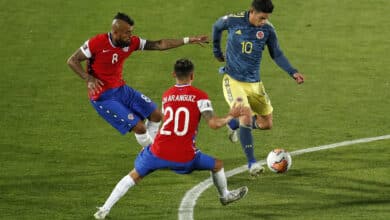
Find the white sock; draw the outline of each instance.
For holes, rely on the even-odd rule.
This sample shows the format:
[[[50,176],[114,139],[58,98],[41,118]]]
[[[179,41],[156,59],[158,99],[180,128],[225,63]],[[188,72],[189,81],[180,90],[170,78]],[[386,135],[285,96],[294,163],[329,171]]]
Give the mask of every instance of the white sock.
[[[148,130],[146,133],[142,134],[136,134],[135,132],[135,136],[138,143],[143,147],[145,147],[151,144],[152,144],[153,140],[151,136],[149,135]]]
[[[217,189],[219,193],[220,197],[225,197],[228,195],[229,191],[227,188],[227,180],[224,172],[224,168],[223,167],[220,171],[216,172],[211,172],[211,177],[212,175],[213,182]]]
[[[103,209],[110,210],[115,203],[126,193],[129,189],[130,188],[135,185],[135,183],[132,178],[128,175],[127,175],[121,179],[117,184],[113,190],[111,194],[106,201],[103,206]]]
[[[146,123],[147,130],[149,133],[153,141],[155,138],[155,137],[157,134],[159,130],[159,125],[160,127],[161,122],[155,122],[148,120]]]

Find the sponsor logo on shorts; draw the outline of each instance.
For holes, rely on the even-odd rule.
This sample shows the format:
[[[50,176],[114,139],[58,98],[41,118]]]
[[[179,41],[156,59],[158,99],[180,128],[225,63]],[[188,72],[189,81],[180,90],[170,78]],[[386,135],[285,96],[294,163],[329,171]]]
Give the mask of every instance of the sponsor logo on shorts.
[[[229,102],[233,102],[234,98],[233,98],[231,90],[230,83],[228,78],[225,78],[224,81],[224,85],[226,89],[226,91],[228,98]]]

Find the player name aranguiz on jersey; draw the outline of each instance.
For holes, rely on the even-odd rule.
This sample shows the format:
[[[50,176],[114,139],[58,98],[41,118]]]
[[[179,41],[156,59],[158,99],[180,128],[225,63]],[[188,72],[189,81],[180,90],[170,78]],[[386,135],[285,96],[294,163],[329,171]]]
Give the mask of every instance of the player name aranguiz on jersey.
[[[164,97],[162,102],[163,104],[167,102],[178,101],[184,101],[191,102],[195,102],[195,100],[196,96],[194,95],[169,95],[171,96]]]

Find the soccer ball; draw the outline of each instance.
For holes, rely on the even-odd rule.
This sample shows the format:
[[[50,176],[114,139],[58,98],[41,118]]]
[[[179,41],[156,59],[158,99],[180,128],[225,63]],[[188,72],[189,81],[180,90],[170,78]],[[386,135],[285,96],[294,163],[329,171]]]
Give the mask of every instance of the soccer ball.
[[[275,149],[270,152],[267,157],[267,165],[270,170],[276,173],[283,173],[287,171],[288,171],[292,164],[292,161],[290,153],[283,149],[279,148],[277,149]]]

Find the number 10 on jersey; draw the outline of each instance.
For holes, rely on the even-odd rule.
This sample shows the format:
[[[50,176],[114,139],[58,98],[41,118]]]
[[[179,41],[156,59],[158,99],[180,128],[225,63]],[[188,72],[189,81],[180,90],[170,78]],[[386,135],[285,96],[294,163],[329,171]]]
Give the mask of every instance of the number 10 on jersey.
[[[242,48],[242,53],[250,54],[252,52],[253,44],[252,42],[247,41],[243,41],[241,42]]]

